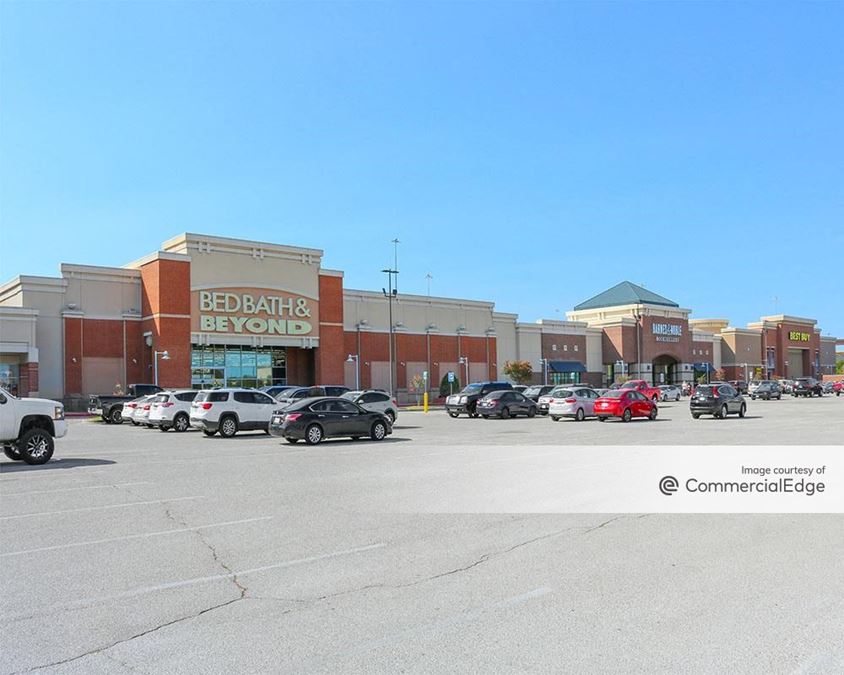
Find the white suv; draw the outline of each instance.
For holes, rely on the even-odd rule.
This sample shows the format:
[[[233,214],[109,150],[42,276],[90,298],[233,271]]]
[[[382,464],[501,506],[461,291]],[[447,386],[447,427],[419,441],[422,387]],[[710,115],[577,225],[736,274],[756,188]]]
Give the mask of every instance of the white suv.
[[[167,431],[172,428],[177,432],[183,432],[189,429],[190,423],[191,403],[199,392],[195,390],[178,390],[162,392],[156,395],[152,403],[148,421],[153,426],[158,428],[162,431]]]
[[[201,430],[208,436],[213,436],[218,430],[221,436],[228,438],[233,436],[240,430],[259,430],[269,433],[269,424],[274,410],[279,409],[279,402],[259,390],[238,388],[229,388],[200,391],[191,403],[190,416],[190,425]]]
[[[383,412],[390,420],[391,424],[395,423],[398,411],[398,405],[396,399],[390,396],[387,392],[379,390],[365,390],[363,391],[350,391],[342,394],[342,398],[350,400],[365,409],[370,411]]]

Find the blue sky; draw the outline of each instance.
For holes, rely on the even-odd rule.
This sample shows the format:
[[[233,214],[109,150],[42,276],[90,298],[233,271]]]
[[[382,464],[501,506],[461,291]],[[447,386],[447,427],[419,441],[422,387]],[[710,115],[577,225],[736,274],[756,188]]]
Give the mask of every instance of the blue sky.
[[[400,291],[425,293],[428,272],[433,294],[495,301],[499,310],[519,312],[523,320],[562,317],[573,305],[627,278],[693,309],[696,317],[719,316],[739,325],[775,311],[818,318],[823,331],[844,336],[841,258],[844,247],[844,3],[492,3],[0,2],[0,276],[4,281],[20,273],[55,275],[60,261],[117,266],[150,252],[175,233],[194,231],[323,248],[326,266],[345,270],[347,287],[380,289],[379,269],[392,260],[391,238],[399,237]]]

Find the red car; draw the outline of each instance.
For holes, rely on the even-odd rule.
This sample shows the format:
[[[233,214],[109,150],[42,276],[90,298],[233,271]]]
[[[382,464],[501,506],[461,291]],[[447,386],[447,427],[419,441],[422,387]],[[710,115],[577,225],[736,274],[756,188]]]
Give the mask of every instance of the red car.
[[[836,396],[840,396],[844,391],[844,381],[838,381],[833,384],[833,391]]]
[[[604,422],[609,417],[620,417],[624,422],[628,422],[634,417],[644,417],[654,421],[657,417],[658,411],[656,403],[640,392],[630,389],[619,389],[609,391],[595,401],[594,412],[600,421]]]
[[[659,387],[650,385],[644,380],[630,380],[621,385],[621,390],[630,390],[637,391],[647,398],[655,402],[656,403],[661,397],[661,391]]]

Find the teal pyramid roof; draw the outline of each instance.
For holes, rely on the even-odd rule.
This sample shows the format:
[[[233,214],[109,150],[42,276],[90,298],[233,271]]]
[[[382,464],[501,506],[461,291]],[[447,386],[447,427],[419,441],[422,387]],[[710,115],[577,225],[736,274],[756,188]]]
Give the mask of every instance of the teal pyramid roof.
[[[633,304],[648,304],[675,307],[680,307],[677,303],[628,281],[624,281],[601,293],[575,306],[574,311]]]

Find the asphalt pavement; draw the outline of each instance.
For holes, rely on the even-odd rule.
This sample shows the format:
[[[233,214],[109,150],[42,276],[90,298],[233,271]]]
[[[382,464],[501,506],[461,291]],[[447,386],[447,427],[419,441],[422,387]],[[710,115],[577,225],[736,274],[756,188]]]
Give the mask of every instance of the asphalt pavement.
[[[0,672],[101,673],[392,673],[397,672],[844,673],[844,515],[759,515],[428,513],[378,511],[384,499],[425,483],[436,492],[440,475],[470,474],[491,457],[517,479],[525,450],[535,446],[616,445],[620,458],[628,445],[844,445],[844,397],[818,399],[751,402],[746,420],[691,420],[685,402],[661,405],[659,422],[553,422],[546,418],[511,420],[449,419],[443,411],[401,413],[393,436],[382,442],[329,441],[319,446],[289,445],[257,432],[224,439],[73,420],[51,463],[40,468],[0,461],[0,625]]]

